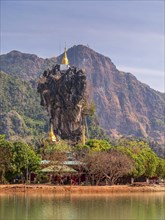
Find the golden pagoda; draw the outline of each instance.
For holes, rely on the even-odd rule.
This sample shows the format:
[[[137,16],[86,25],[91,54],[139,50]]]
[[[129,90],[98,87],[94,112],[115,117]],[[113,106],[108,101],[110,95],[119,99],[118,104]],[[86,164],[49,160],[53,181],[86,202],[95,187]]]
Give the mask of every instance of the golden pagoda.
[[[62,60],[62,64],[67,65],[69,64],[68,58],[67,57],[66,48],[65,46],[64,53]]]
[[[51,123],[50,125],[49,138],[51,141],[56,142],[57,140],[53,130],[53,124]]]

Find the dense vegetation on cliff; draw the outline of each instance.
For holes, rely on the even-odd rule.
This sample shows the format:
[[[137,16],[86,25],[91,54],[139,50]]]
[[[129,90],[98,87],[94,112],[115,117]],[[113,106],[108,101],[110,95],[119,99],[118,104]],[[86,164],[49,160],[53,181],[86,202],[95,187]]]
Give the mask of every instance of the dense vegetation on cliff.
[[[46,59],[40,58],[36,55],[32,54],[22,53],[18,51],[14,50],[7,54],[1,55],[0,57],[0,61],[1,65],[0,66],[0,70],[8,74],[18,78],[18,77],[25,81],[30,81],[35,79],[40,75],[48,68],[52,68],[52,67],[56,62],[56,58]]]
[[[40,105],[40,100],[39,96],[36,91],[32,86],[32,85],[26,82],[21,80],[20,78],[14,77],[3,72],[0,72],[0,83],[1,93],[0,106],[1,110],[0,115],[1,118],[0,123],[0,134],[6,134],[7,137],[11,139],[16,139],[21,137],[28,140],[33,139],[34,135],[36,136],[43,133],[45,131],[46,121],[47,120],[46,113]]]

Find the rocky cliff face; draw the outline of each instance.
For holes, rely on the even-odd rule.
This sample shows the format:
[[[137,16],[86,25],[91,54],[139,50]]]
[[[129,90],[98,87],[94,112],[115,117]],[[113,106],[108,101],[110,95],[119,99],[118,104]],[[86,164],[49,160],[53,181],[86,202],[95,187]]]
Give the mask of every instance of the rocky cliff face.
[[[84,110],[85,102],[86,77],[86,76],[82,70],[78,70],[74,67],[68,69],[64,71],[60,71],[60,65],[57,65],[50,70],[44,71],[43,75],[38,81],[38,91],[41,95],[41,105],[46,106],[49,116],[50,122],[53,126],[53,128],[55,135],[59,135],[62,139],[66,139],[72,141],[72,143],[76,143],[81,141]]]
[[[109,58],[97,53],[89,48],[79,45],[80,46],[75,46],[68,50],[68,57],[70,62],[81,68],[85,69],[87,75],[89,99],[95,101],[97,115],[100,125],[113,137],[118,137],[122,135],[148,138],[148,139],[157,141],[160,143],[164,143],[164,138],[165,126],[164,121],[165,99],[165,95],[152,89],[148,86],[140,82],[130,73],[126,73],[119,71]]]
[[[164,135],[165,129],[164,120],[165,98],[165,94],[155,91],[148,86],[140,82],[130,73],[126,73],[119,71],[109,58],[97,53],[91,49],[82,45],[71,47],[67,52],[67,54],[71,65],[74,65],[81,69],[85,69],[87,80],[87,91],[89,100],[94,100],[96,107],[96,112],[99,123],[112,137],[119,137],[122,135],[148,138],[150,140],[155,140],[162,144],[164,143]],[[33,55],[22,54],[22,53],[14,51],[0,57],[1,65],[1,69],[10,74],[20,76],[28,80],[30,79],[34,79],[46,69],[56,63],[56,59],[43,59]],[[61,61],[61,55],[57,59],[60,64]]]

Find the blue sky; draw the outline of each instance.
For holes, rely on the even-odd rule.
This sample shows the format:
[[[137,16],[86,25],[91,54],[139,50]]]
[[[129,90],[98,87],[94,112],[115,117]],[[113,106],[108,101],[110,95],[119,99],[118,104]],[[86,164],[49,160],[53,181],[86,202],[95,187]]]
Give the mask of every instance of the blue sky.
[[[41,57],[50,57],[57,56],[61,53],[66,42],[68,48],[74,45],[82,44],[86,45],[98,52],[111,58],[119,70],[128,71],[132,73],[141,81],[147,84],[153,88],[160,91],[164,91],[164,58],[165,60],[164,43],[165,39],[164,32],[165,13],[164,8],[165,0],[151,0],[145,1],[141,0],[135,1],[127,1],[123,0],[119,1],[51,1],[47,0],[37,1],[24,0],[20,1],[8,0],[1,0],[1,55],[12,50],[17,50],[28,53],[34,53]]]

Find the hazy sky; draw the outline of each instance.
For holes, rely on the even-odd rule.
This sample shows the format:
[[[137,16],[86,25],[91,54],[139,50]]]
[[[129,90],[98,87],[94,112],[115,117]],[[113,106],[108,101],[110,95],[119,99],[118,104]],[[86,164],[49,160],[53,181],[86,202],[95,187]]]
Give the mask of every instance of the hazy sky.
[[[164,46],[165,37],[164,35],[165,9],[164,0],[150,0],[146,1],[142,0],[134,1],[136,0],[106,1],[73,1],[25,0],[10,0],[1,0],[1,55],[12,50],[17,50],[28,53],[33,53],[41,57],[51,57],[56,56],[63,52],[63,48],[66,42],[68,48],[74,45],[82,44],[86,45],[98,52],[111,58],[112,62],[116,65],[119,70],[128,71],[135,75],[141,81],[149,85],[153,88],[160,91],[164,91],[164,61],[165,57]]]

